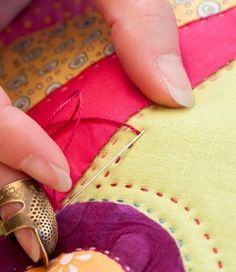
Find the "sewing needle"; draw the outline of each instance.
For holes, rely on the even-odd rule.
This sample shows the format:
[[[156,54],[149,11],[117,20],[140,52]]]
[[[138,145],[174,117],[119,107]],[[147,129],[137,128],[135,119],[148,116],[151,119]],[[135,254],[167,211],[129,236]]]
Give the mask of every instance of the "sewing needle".
[[[143,135],[145,131],[143,130],[131,141],[111,160],[101,169],[100,169],[98,173],[93,177],[69,200],[56,214],[57,215],[60,213],[78,197],[92,182],[102,173],[114,162],[128,149]]]

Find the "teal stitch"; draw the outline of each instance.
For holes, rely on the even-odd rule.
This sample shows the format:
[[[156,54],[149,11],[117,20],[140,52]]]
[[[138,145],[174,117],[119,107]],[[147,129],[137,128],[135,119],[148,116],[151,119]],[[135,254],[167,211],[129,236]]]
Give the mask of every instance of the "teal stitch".
[[[135,202],[132,204],[136,207],[140,207],[140,204],[136,202]]]
[[[178,240],[177,242],[181,248],[184,244],[184,242],[182,240]],[[159,221],[162,225],[163,224],[166,222],[165,219],[161,218],[160,217]],[[191,260],[189,256],[187,255],[184,256],[184,257],[187,262],[189,262]],[[140,207],[140,204],[136,202],[134,202],[133,205],[138,208]],[[175,228],[171,227],[169,229],[171,233],[175,233]],[[125,201],[122,199],[118,199],[117,202],[122,203]],[[149,213],[152,213],[152,209],[147,209],[148,214]],[[188,272],[193,272],[193,270],[194,269],[190,268],[189,267]],[[89,202],[95,201],[97,200],[93,198],[88,200],[91,201]],[[106,202],[110,200],[108,199],[104,199],[101,201],[105,201]]]
[[[190,261],[190,257],[187,255],[185,255],[185,259],[188,263]]]
[[[162,218],[160,218],[159,221],[162,225],[163,224],[165,223],[165,220]]]
[[[176,230],[174,229],[176,228],[170,227],[169,229],[171,233],[175,233]]]
[[[184,244],[185,243],[181,240],[178,240],[178,244],[181,248]]]

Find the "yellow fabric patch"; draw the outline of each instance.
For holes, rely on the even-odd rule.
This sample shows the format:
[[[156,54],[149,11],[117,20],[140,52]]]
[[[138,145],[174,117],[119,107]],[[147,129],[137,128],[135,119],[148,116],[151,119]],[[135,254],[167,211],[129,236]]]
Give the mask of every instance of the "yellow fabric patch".
[[[182,26],[193,21],[208,17],[222,12],[226,10],[236,6],[236,0],[169,0],[170,3],[175,13],[178,26]]]
[[[96,271],[103,272],[122,272],[124,271],[118,263],[107,256],[99,252],[91,251],[93,250],[85,251],[79,251],[67,254],[63,254],[51,261],[50,266],[46,268],[44,267],[35,268],[31,268],[31,267],[26,270],[29,272],[92,272]]]
[[[18,39],[12,44],[1,49],[0,56],[0,81],[2,86],[9,95],[15,106],[25,111],[39,102],[48,94],[82,72],[85,69],[95,62],[113,53],[113,48],[111,44],[110,31],[109,27],[105,24],[101,16],[97,13],[90,12],[87,15],[74,18],[66,23],[54,26],[42,31],[36,32],[26,37]]]
[[[127,203],[138,208],[148,216],[161,224],[175,239],[180,249],[186,271],[234,271],[236,263],[233,252],[236,252],[236,242],[235,238],[236,222],[235,212],[236,201],[236,80],[236,61],[224,68],[195,89],[196,105],[191,109],[167,109],[156,106],[149,107],[130,119],[129,123],[138,129],[146,131],[139,141],[119,160],[115,163],[84,192],[76,200],[87,201],[91,199],[101,200],[106,199],[120,203]],[[130,131],[122,128],[112,138],[97,157],[92,165],[81,179],[74,191],[78,190],[82,184],[93,176],[135,136]]]

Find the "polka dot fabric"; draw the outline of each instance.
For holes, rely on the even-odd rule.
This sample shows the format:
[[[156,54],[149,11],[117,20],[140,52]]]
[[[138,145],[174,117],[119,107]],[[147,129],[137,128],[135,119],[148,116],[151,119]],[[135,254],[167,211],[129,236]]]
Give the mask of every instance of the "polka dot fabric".
[[[93,0],[72,0],[68,1],[58,0],[34,0],[28,8],[0,35],[0,42],[5,43],[10,43],[17,37],[28,34],[38,30],[46,28],[56,23],[66,21],[74,16],[80,15],[89,7],[94,9]],[[178,26],[182,26],[196,20],[202,19],[222,12],[228,9],[236,6],[236,0],[169,0],[170,3],[175,13]]]
[[[196,20],[200,20],[220,13],[228,9],[232,8],[236,6],[236,0],[169,0],[172,6],[175,13],[178,26],[183,26]]]
[[[93,0],[71,0],[67,1],[61,0],[33,0],[29,6],[19,15],[15,21],[0,34],[0,43],[4,44],[8,44],[15,40],[18,36],[28,35],[38,30],[42,30],[47,28],[57,23],[62,23],[70,19],[75,16],[82,15],[87,8],[91,6]]]
[[[6,91],[12,100],[15,106],[25,111],[37,103],[50,93],[72,79],[94,63],[106,56],[110,55],[114,52],[110,39],[110,30],[103,20],[100,14],[90,12],[89,15],[81,16],[58,25],[17,40],[15,42],[1,50],[0,57],[0,81],[2,86]]]
[[[56,89],[62,88],[68,82],[75,77],[81,74],[84,70],[100,60],[114,53],[114,49],[111,42],[110,30],[98,13],[89,11],[83,16],[78,16],[62,24],[58,24],[49,28],[18,39],[10,45],[5,46],[0,53],[0,82],[12,100],[15,106],[25,111],[27,111]],[[236,57],[236,32],[234,32],[236,8],[216,16],[192,23],[191,26],[186,26],[179,29],[180,44],[182,53],[183,61],[191,81],[192,86],[196,86]],[[207,53],[211,50],[211,54]],[[217,52],[221,52],[220,56]]]

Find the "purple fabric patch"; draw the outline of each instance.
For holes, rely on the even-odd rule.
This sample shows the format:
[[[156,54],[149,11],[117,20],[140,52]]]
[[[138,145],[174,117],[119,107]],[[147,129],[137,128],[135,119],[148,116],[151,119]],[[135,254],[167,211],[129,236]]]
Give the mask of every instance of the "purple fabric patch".
[[[115,204],[110,202],[105,203],[92,202],[88,203],[82,203],[71,206],[66,209],[60,214],[58,219],[59,227],[59,242],[54,255],[56,256],[63,252],[66,253],[73,251],[77,248],[87,249],[91,247],[95,247],[97,251],[102,251],[109,250],[111,258],[119,257],[121,265],[131,267],[131,271],[140,272],[183,272],[184,270],[180,254],[175,242],[171,236],[159,225],[140,212],[130,206],[126,205]],[[16,243],[8,240],[0,239],[0,253],[1,267],[2,271],[23,271],[26,266],[31,265],[30,261]]]

